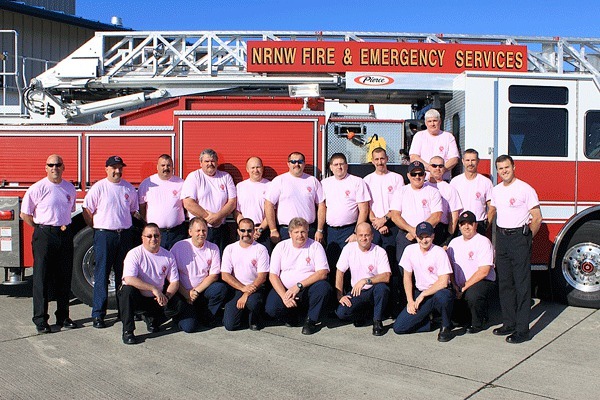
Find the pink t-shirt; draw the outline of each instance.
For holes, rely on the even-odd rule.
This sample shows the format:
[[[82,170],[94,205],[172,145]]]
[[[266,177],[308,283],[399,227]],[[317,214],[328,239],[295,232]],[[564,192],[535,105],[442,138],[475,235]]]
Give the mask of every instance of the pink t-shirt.
[[[259,273],[268,273],[270,269],[268,252],[265,246],[255,242],[250,246],[245,248],[240,245],[240,241],[227,246],[224,250],[221,266],[221,272],[228,273],[234,276],[238,281],[244,285],[249,285],[255,280]]]
[[[123,277],[136,277],[140,279],[144,282],[152,285],[162,291],[166,278],[171,282],[179,281],[179,276],[175,260],[171,252],[161,247],[157,253],[152,253],[145,249],[142,244],[127,252],[123,266]],[[154,297],[151,291],[143,290],[139,292],[146,297]]]
[[[380,175],[374,172],[366,176],[364,180],[369,190],[372,199],[370,203],[371,210],[378,219],[389,213],[391,201],[398,192],[404,185],[404,181],[401,175],[394,172],[388,171],[386,174]]]
[[[324,196],[321,183],[314,177],[305,173],[300,177],[295,177],[288,172],[274,178],[268,187],[265,199],[277,206],[277,219],[279,224],[284,225],[288,225],[291,220],[296,217],[302,217],[310,224],[316,220],[316,210],[315,205],[324,201]]]
[[[477,234],[467,241],[461,236],[454,238],[450,243],[447,249],[448,256],[453,267],[455,283],[460,287],[463,287],[466,281],[482,266],[493,266],[485,279],[495,281],[496,276],[494,268],[494,250],[491,242],[487,237]]]
[[[464,173],[455,177],[451,180],[450,184],[457,189],[459,195],[463,206],[463,210],[474,212],[478,222],[487,219],[487,203],[491,198],[491,193],[493,185],[490,179],[483,175],[478,173],[474,179],[470,180],[467,179]]]
[[[530,210],[539,205],[538,196],[534,189],[528,184],[516,178],[508,187],[502,182],[495,186],[492,191],[491,203],[497,210],[496,222],[498,227],[509,229],[513,228],[517,228],[529,223],[531,218]]]
[[[426,182],[425,185],[430,186],[439,190],[442,200],[442,212],[441,223],[445,224],[449,224],[451,213],[455,211],[460,211],[462,208],[462,204],[460,198],[456,189],[447,182],[444,181],[440,182],[433,183],[429,182]]]
[[[390,209],[400,211],[403,218],[409,225],[415,227],[421,222],[426,220],[433,212],[442,212],[442,202],[440,193],[437,189],[430,186],[424,186],[420,189],[413,189],[411,185],[405,185],[401,190],[391,201]]]
[[[372,243],[369,250],[365,252],[361,250],[357,242],[352,242],[344,246],[336,266],[338,271],[345,272],[350,269],[352,287],[360,280],[364,278],[371,278],[376,275],[386,272],[391,272],[387,254],[384,249]],[[364,288],[368,289],[373,285],[365,285]]]
[[[431,287],[438,279],[440,275],[448,274],[452,274],[452,268],[447,253],[440,247],[436,245],[432,245],[429,250],[423,253],[418,243],[407,246],[403,254],[399,264],[405,271],[414,272],[417,290],[424,291]]]
[[[184,182],[181,194],[181,199],[190,198],[194,199],[204,209],[209,212],[215,213],[221,210],[228,200],[237,197],[236,190],[232,177],[228,173],[217,170],[214,176],[209,176],[204,173],[201,168],[190,173],[186,178]]]
[[[250,218],[256,224],[260,224],[265,217],[264,210],[264,200],[269,182],[268,180],[263,178],[260,182],[255,182],[249,179],[243,181],[237,184],[237,210],[246,218]]]
[[[136,190],[130,183],[122,179],[119,183],[112,183],[106,177],[93,185],[88,192],[83,203],[83,207],[90,211],[93,215],[93,224],[95,229],[108,229],[112,230],[123,229],[129,229],[132,225],[132,214],[139,209]]]
[[[194,246],[191,238],[176,242],[171,251],[174,255],[179,273],[180,283],[186,290],[190,290],[198,285],[209,275],[220,274],[220,268],[221,260],[219,250],[217,246],[211,242],[205,241],[201,249]]]
[[[56,226],[69,225],[71,222],[71,213],[75,211],[76,191],[75,187],[69,182],[63,180],[59,183],[53,183],[47,177],[31,185],[25,193],[21,206],[21,211],[25,214],[33,216],[33,220],[36,224]]]
[[[157,173],[143,180],[138,189],[138,199],[140,204],[147,203],[146,221],[155,223],[161,228],[172,228],[181,224],[185,219],[183,204],[181,198],[181,192],[183,184],[183,179],[174,175],[168,180],[164,180],[159,178]]]
[[[425,161],[429,163],[434,156],[442,157],[445,163],[452,158],[459,157],[456,141],[453,135],[449,132],[443,131],[436,135],[430,134],[427,130],[423,130],[416,133],[413,139],[410,149],[409,154],[417,154]],[[451,177],[451,171],[446,171],[443,176],[443,180],[449,180]]]
[[[271,256],[270,273],[278,275],[286,289],[295,285],[299,282],[307,278],[317,271],[322,270],[329,270],[325,252],[321,244],[309,238],[302,248],[295,248],[291,239],[287,239],[277,244],[274,249]]]
[[[326,218],[326,223],[330,226],[338,227],[356,223],[359,216],[358,203],[367,202],[372,200],[365,182],[361,178],[348,174],[342,179],[338,179],[334,176],[328,177],[322,181],[323,190],[327,207]]]

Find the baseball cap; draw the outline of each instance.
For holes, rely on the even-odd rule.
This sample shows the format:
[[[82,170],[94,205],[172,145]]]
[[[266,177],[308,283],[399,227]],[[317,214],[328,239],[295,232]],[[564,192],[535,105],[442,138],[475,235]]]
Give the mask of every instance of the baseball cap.
[[[106,161],[105,165],[106,167],[114,165],[120,164],[125,167],[126,165],[121,158],[122,157],[116,156],[110,156]]]
[[[422,171],[426,171],[425,170],[424,164],[419,161],[414,161],[410,163],[408,167],[408,173],[409,173],[416,169],[421,169]]]
[[[465,211],[461,213],[458,219],[458,222],[459,224],[464,222],[471,223],[476,222],[476,218],[474,214],[470,211]]]
[[[428,222],[424,221],[424,222],[419,223],[416,228],[416,235],[419,236],[424,235],[428,235],[430,236],[434,234],[434,229],[432,225]]]

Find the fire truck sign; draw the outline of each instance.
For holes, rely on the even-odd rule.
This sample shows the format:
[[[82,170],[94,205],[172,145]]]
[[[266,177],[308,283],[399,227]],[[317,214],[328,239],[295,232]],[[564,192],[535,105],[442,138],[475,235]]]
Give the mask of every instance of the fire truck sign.
[[[466,70],[527,72],[527,47],[520,45],[482,45],[464,44],[392,42],[301,42],[248,41],[247,72],[305,73],[323,72],[330,73],[342,73],[352,71],[438,73],[458,74]]]

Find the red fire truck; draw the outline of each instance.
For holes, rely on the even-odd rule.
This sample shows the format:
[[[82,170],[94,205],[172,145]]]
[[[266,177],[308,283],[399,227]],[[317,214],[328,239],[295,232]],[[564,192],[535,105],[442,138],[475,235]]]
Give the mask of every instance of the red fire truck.
[[[176,173],[184,177],[198,166],[198,153],[207,146],[218,150],[220,165],[238,182],[246,178],[243,165],[249,155],[262,156],[268,179],[286,170],[285,156],[293,150],[305,153],[311,173],[320,178],[326,171],[326,158],[338,150],[348,155],[352,172],[363,175],[371,171],[368,156],[372,143],[386,146],[392,165],[399,165],[422,115],[429,107],[439,109],[444,119],[444,129],[454,133],[461,150],[474,147],[481,156],[480,171],[497,180],[493,161],[499,154],[510,154],[516,161],[518,176],[538,190],[544,221],[534,241],[532,267],[546,272],[552,297],[573,305],[599,308],[600,304],[600,195],[592,179],[600,164],[600,39],[377,33],[316,32],[101,32],[70,56],[28,83],[19,104],[0,108],[0,148],[7,164],[0,177],[0,265],[6,269],[6,281],[15,283],[23,276],[23,268],[31,265],[31,230],[18,221],[18,203],[25,190],[44,175],[42,167],[48,154],[61,153],[66,165],[64,177],[76,185],[80,204],[88,188],[104,176],[103,160],[118,153],[128,163],[124,177],[135,185],[154,172],[157,155],[168,152],[175,159]],[[73,293],[85,303],[90,303],[93,272],[92,231],[85,226],[79,208],[73,217],[76,230]],[[410,105],[412,120],[375,118],[372,114],[352,116],[333,115],[326,121],[326,101],[350,103]]]

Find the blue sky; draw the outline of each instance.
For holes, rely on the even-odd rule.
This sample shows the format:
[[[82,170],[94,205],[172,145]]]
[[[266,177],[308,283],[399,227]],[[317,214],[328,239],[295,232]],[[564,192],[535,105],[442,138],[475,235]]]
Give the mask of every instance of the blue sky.
[[[122,17],[124,26],[138,30],[291,30],[314,31],[359,31],[460,34],[482,34],[577,37],[600,37],[600,20],[598,16],[598,0],[558,1],[554,0],[456,1],[430,1],[326,0],[220,0],[172,0],[168,1],[142,0],[99,1],[95,0],[77,0],[77,15],[88,19],[109,23],[111,16],[116,15]]]

